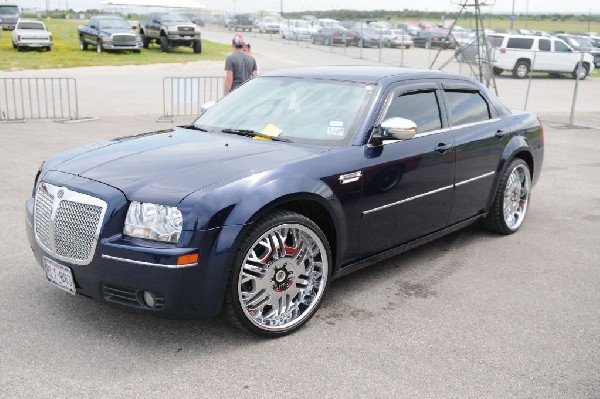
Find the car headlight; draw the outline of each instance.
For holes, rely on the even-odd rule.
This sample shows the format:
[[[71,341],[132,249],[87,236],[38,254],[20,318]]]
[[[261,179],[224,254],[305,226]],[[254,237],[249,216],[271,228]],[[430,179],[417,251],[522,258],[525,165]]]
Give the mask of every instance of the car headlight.
[[[178,27],[176,26],[168,26],[167,29],[168,32],[174,32],[178,31]]]
[[[128,236],[166,242],[176,243],[180,236],[182,230],[183,220],[182,214],[178,208],[150,203],[145,203],[134,201],[129,206],[126,218],[123,233]]]
[[[197,26],[194,28],[195,33],[196,32],[201,32],[201,28]]]

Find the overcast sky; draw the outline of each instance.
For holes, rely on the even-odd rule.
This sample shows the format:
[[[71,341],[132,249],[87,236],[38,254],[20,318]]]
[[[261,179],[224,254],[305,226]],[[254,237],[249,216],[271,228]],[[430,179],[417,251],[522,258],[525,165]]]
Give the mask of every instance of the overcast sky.
[[[284,11],[299,11],[339,9],[354,9],[369,10],[378,9],[401,10],[405,8],[435,11],[450,11],[455,10],[459,7],[454,4],[460,0],[324,0],[209,0],[196,0],[196,2],[210,8],[231,11],[246,11],[250,12],[267,9],[279,11],[282,2]],[[600,0],[515,0],[515,13],[525,13],[528,7],[530,13],[588,13],[591,9],[591,13],[600,13]],[[91,8],[101,8],[101,0],[49,0],[51,9],[63,9],[67,6],[75,10],[83,10]],[[11,0],[10,3],[16,3],[24,7],[45,10],[46,6],[46,0]],[[495,4],[492,9],[493,12],[511,12],[513,0],[495,0]],[[485,7],[483,12],[489,12],[489,7]],[[0,0],[0,4],[6,1]]]

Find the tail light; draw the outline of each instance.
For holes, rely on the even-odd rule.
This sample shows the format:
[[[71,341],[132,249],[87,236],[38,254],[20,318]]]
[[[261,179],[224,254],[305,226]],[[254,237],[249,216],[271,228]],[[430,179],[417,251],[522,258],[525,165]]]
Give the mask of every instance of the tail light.
[[[20,42],[21,40],[21,35],[17,35],[17,41]]]
[[[501,53],[499,54],[505,54],[506,52],[506,48],[500,48],[499,52]]]
[[[49,41],[52,41],[53,39],[52,35],[49,35]]]
[[[333,36],[334,38],[338,38],[341,36],[338,34],[334,34]]]

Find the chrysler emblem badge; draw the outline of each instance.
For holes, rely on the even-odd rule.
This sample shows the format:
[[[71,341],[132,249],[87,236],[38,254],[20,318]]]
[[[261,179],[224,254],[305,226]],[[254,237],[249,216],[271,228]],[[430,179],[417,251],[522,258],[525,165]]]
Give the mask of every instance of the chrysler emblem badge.
[[[60,200],[63,196],[64,194],[64,191],[63,190],[59,190],[57,194],[57,196]]]

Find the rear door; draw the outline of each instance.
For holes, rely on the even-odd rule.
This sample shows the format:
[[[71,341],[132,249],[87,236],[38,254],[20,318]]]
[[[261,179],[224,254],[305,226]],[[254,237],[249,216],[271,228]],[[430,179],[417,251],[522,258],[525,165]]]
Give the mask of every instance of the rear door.
[[[510,136],[510,128],[498,114],[484,94],[480,92],[476,86],[469,82],[448,80],[442,83],[444,100],[447,111],[447,117],[453,133],[456,155],[456,168],[454,180],[454,193],[449,220],[449,224],[454,224],[485,211],[493,186],[495,176],[498,171],[502,154]]]
[[[451,203],[454,174],[454,154],[452,134],[446,127],[445,113],[442,107],[441,92],[436,81],[425,81],[408,85],[404,84],[394,87],[388,96],[380,122],[391,117],[402,117],[417,122],[417,134],[413,139],[400,141],[390,140],[379,146],[365,145],[363,157],[363,220],[361,232],[361,252],[371,254],[385,250],[440,229],[446,227]]]

